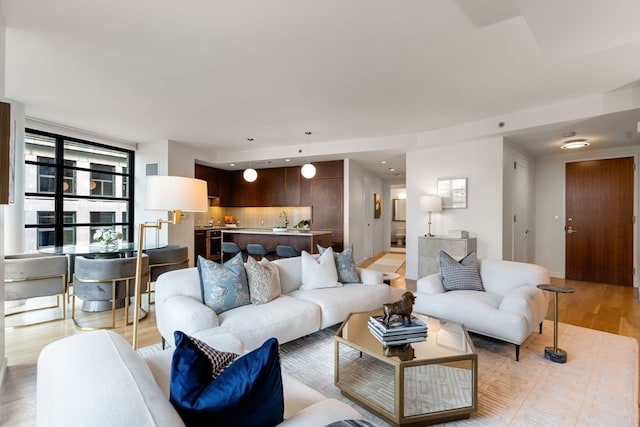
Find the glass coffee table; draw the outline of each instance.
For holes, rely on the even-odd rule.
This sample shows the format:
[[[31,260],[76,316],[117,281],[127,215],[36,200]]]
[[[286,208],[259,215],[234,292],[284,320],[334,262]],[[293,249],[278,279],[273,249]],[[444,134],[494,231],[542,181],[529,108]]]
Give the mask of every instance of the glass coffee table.
[[[464,326],[457,323],[414,314],[427,324],[428,332],[426,341],[408,344],[400,347],[385,347],[368,330],[367,323],[370,316],[382,314],[381,310],[370,312],[351,313],[336,333],[335,349],[334,381],[341,393],[394,426],[407,426],[449,421],[469,417],[470,413],[477,411],[477,354]]]

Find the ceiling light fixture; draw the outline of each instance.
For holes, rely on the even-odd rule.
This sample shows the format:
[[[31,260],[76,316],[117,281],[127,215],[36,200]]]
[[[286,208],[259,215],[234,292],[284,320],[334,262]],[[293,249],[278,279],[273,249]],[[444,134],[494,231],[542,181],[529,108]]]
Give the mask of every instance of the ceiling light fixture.
[[[243,174],[243,178],[248,182],[254,182],[257,178],[257,171],[251,167],[251,155],[250,157],[250,161],[249,168],[244,170]],[[251,138],[246,139],[251,143],[251,142],[255,139]]]
[[[310,147],[309,138],[311,134],[310,130],[305,132],[307,136],[307,163],[302,166],[301,171],[302,176],[307,179],[310,179],[314,177],[316,173],[316,169],[314,165],[310,162],[309,157]]]
[[[572,140],[568,141],[561,146],[561,149],[573,149],[582,148],[590,145],[587,141],[586,139],[574,139],[576,140]]]
[[[576,136],[576,132],[572,132],[574,131],[570,132],[567,132],[562,134],[563,139],[564,138],[568,138]]]

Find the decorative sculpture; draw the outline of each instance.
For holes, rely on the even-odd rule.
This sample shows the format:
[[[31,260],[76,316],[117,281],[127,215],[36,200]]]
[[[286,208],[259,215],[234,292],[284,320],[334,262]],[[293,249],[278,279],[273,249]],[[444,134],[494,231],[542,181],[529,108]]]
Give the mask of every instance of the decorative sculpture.
[[[400,315],[405,323],[409,323],[411,319],[412,308],[416,298],[414,294],[408,291],[404,292],[400,300],[392,303],[383,304],[383,310],[384,314],[383,321],[388,328],[392,315]]]
[[[415,351],[411,344],[407,344],[400,346],[384,346],[383,350],[384,352],[383,354],[388,357],[396,356],[402,361],[409,361],[415,359]]]

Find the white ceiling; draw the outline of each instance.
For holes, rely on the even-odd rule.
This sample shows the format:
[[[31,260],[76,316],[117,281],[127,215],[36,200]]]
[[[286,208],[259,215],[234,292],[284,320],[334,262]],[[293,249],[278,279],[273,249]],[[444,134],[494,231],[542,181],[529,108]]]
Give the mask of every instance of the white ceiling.
[[[226,154],[224,159],[246,159],[247,137],[253,137],[256,148],[290,149],[294,158],[307,150],[305,131],[312,131],[310,146],[400,134],[412,134],[535,108],[585,96],[607,93],[640,80],[640,0],[405,0],[399,1],[373,0],[0,0],[0,5],[6,24],[6,97],[25,103],[27,117],[133,142],[175,141]],[[583,123],[566,124],[509,136],[514,142],[532,147],[531,151],[542,155],[566,128],[581,132],[606,133],[601,121],[594,126]],[[391,144],[366,154],[354,148],[354,158],[390,177],[389,166],[404,169],[404,152]],[[637,110],[625,123],[640,119]],[[619,139],[598,134],[611,142]],[[350,150],[346,142],[341,157]],[[614,117],[605,123],[617,125]]]

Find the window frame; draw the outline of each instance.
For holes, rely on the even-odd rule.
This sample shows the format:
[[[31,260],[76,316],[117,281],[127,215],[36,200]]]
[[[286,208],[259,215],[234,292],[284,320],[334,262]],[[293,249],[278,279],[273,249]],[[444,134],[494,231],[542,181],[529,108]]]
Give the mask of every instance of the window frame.
[[[65,214],[69,214],[68,210],[64,211],[65,200],[77,200],[82,199],[100,201],[115,201],[127,203],[127,221],[115,219],[109,224],[101,223],[100,228],[112,228],[116,226],[122,226],[124,232],[123,235],[134,236],[134,203],[135,189],[133,184],[135,180],[135,151],[123,148],[30,128],[25,128],[25,136],[32,135],[40,136],[53,139],[54,145],[54,154],[53,163],[25,159],[25,165],[32,165],[37,167],[37,177],[36,192],[25,192],[25,198],[31,197],[43,199],[54,200],[54,224],[39,224],[37,218],[35,224],[25,224],[25,229],[36,229],[36,246],[40,247],[39,240],[40,230],[49,230],[53,228],[55,232],[55,246],[64,246],[64,233],[73,230],[73,236],[77,236],[76,229],[80,227],[96,227],[91,222],[85,223],[76,222],[70,223],[64,221]],[[75,161],[64,159],[66,143],[73,143],[120,152],[127,156],[127,163],[125,172],[112,172],[112,178],[113,195],[86,195],[74,194],[77,187],[77,172],[94,172],[111,173],[103,171],[95,171],[90,168],[78,167]],[[40,192],[40,167],[55,167],[55,192]],[[123,181],[127,183],[128,193],[123,193],[122,197],[116,196],[116,176],[121,176]],[[72,179],[72,183],[65,191],[64,184]]]

